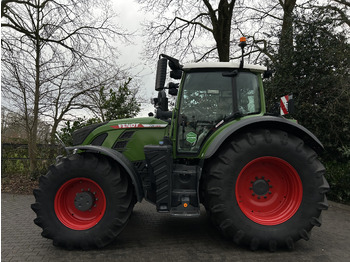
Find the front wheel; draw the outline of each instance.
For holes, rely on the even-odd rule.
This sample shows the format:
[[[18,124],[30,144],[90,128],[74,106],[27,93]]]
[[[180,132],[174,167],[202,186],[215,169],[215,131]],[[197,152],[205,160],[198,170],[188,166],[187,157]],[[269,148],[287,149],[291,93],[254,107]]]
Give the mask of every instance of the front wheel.
[[[43,229],[42,236],[53,239],[53,245],[64,247],[70,249],[76,248],[83,249],[100,248],[110,243],[120,233],[127,223],[133,208],[133,188],[127,176],[119,166],[104,156],[87,153],[71,155],[55,166],[50,167],[49,172],[44,176],[40,178],[39,189],[33,190],[37,202],[32,205],[32,209],[36,212],[37,218],[33,221]]]
[[[294,242],[302,238],[308,241],[312,227],[321,225],[321,211],[328,208],[325,194],[329,188],[328,184],[324,177],[325,170],[322,164],[318,161],[316,153],[295,136],[279,130],[266,130],[262,129],[239,135],[232,141],[223,147],[206,165],[204,171],[204,203],[213,222],[223,234],[238,244],[248,245],[253,250],[262,247],[273,251],[280,247],[286,246],[291,250],[294,246]]]

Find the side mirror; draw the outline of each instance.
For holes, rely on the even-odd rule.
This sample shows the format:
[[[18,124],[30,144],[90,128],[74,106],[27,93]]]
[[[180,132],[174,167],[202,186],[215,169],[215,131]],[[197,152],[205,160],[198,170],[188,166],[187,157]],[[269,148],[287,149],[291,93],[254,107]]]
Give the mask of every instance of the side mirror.
[[[157,67],[156,80],[155,89],[156,91],[160,91],[164,89],[166,77],[167,69],[167,59],[165,58],[160,58],[158,61]]]
[[[181,69],[182,67],[182,66],[179,62],[179,60],[164,54],[160,54],[160,56],[165,58],[169,61],[169,65],[170,69],[175,71]]]

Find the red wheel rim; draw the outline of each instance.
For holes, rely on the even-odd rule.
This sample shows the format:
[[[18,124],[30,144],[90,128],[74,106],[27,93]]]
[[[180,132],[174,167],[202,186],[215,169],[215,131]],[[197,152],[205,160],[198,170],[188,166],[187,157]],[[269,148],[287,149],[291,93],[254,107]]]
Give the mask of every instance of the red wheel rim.
[[[56,215],[63,224],[69,228],[76,230],[85,230],[93,227],[101,220],[105,212],[106,206],[106,199],[103,191],[99,185],[93,180],[85,178],[76,178],[68,181],[60,187],[55,196],[54,207]]]
[[[290,219],[297,211],[302,200],[303,190],[300,178],[296,170],[288,163],[280,158],[272,157],[261,157],[250,162],[243,168],[238,177],[236,185],[236,198],[241,211],[250,219],[258,224],[267,225],[278,225]]]

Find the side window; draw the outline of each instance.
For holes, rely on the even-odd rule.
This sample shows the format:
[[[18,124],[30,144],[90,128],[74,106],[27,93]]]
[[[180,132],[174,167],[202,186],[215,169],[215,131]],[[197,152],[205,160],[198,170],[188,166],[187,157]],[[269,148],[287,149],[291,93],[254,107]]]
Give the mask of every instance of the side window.
[[[238,106],[238,110],[243,114],[248,114],[260,112],[260,101],[259,84],[257,76],[255,74],[246,72],[241,72],[236,78],[237,101]]]

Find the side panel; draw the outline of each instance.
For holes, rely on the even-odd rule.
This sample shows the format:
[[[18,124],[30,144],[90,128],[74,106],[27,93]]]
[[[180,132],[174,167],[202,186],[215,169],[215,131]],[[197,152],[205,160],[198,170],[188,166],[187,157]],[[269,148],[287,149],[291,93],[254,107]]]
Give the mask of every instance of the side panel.
[[[230,125],[218,130],[219,133],[217,135],[213,134],[214,139],[209,139],[204,146],[200,154],[200,158],[210,158],[225,141],[227,139],[235,134],[235,133],[254,128],[273,128],[285,131],[293,134],[302,139],[304,143],[308,145],[318,153],[322,152],[324,148],[321,142],[308,130],[304,127],[298,124],[281,117],[267,116],[259,116],[257,117],[252,117],[248,118],[235,122]]]

